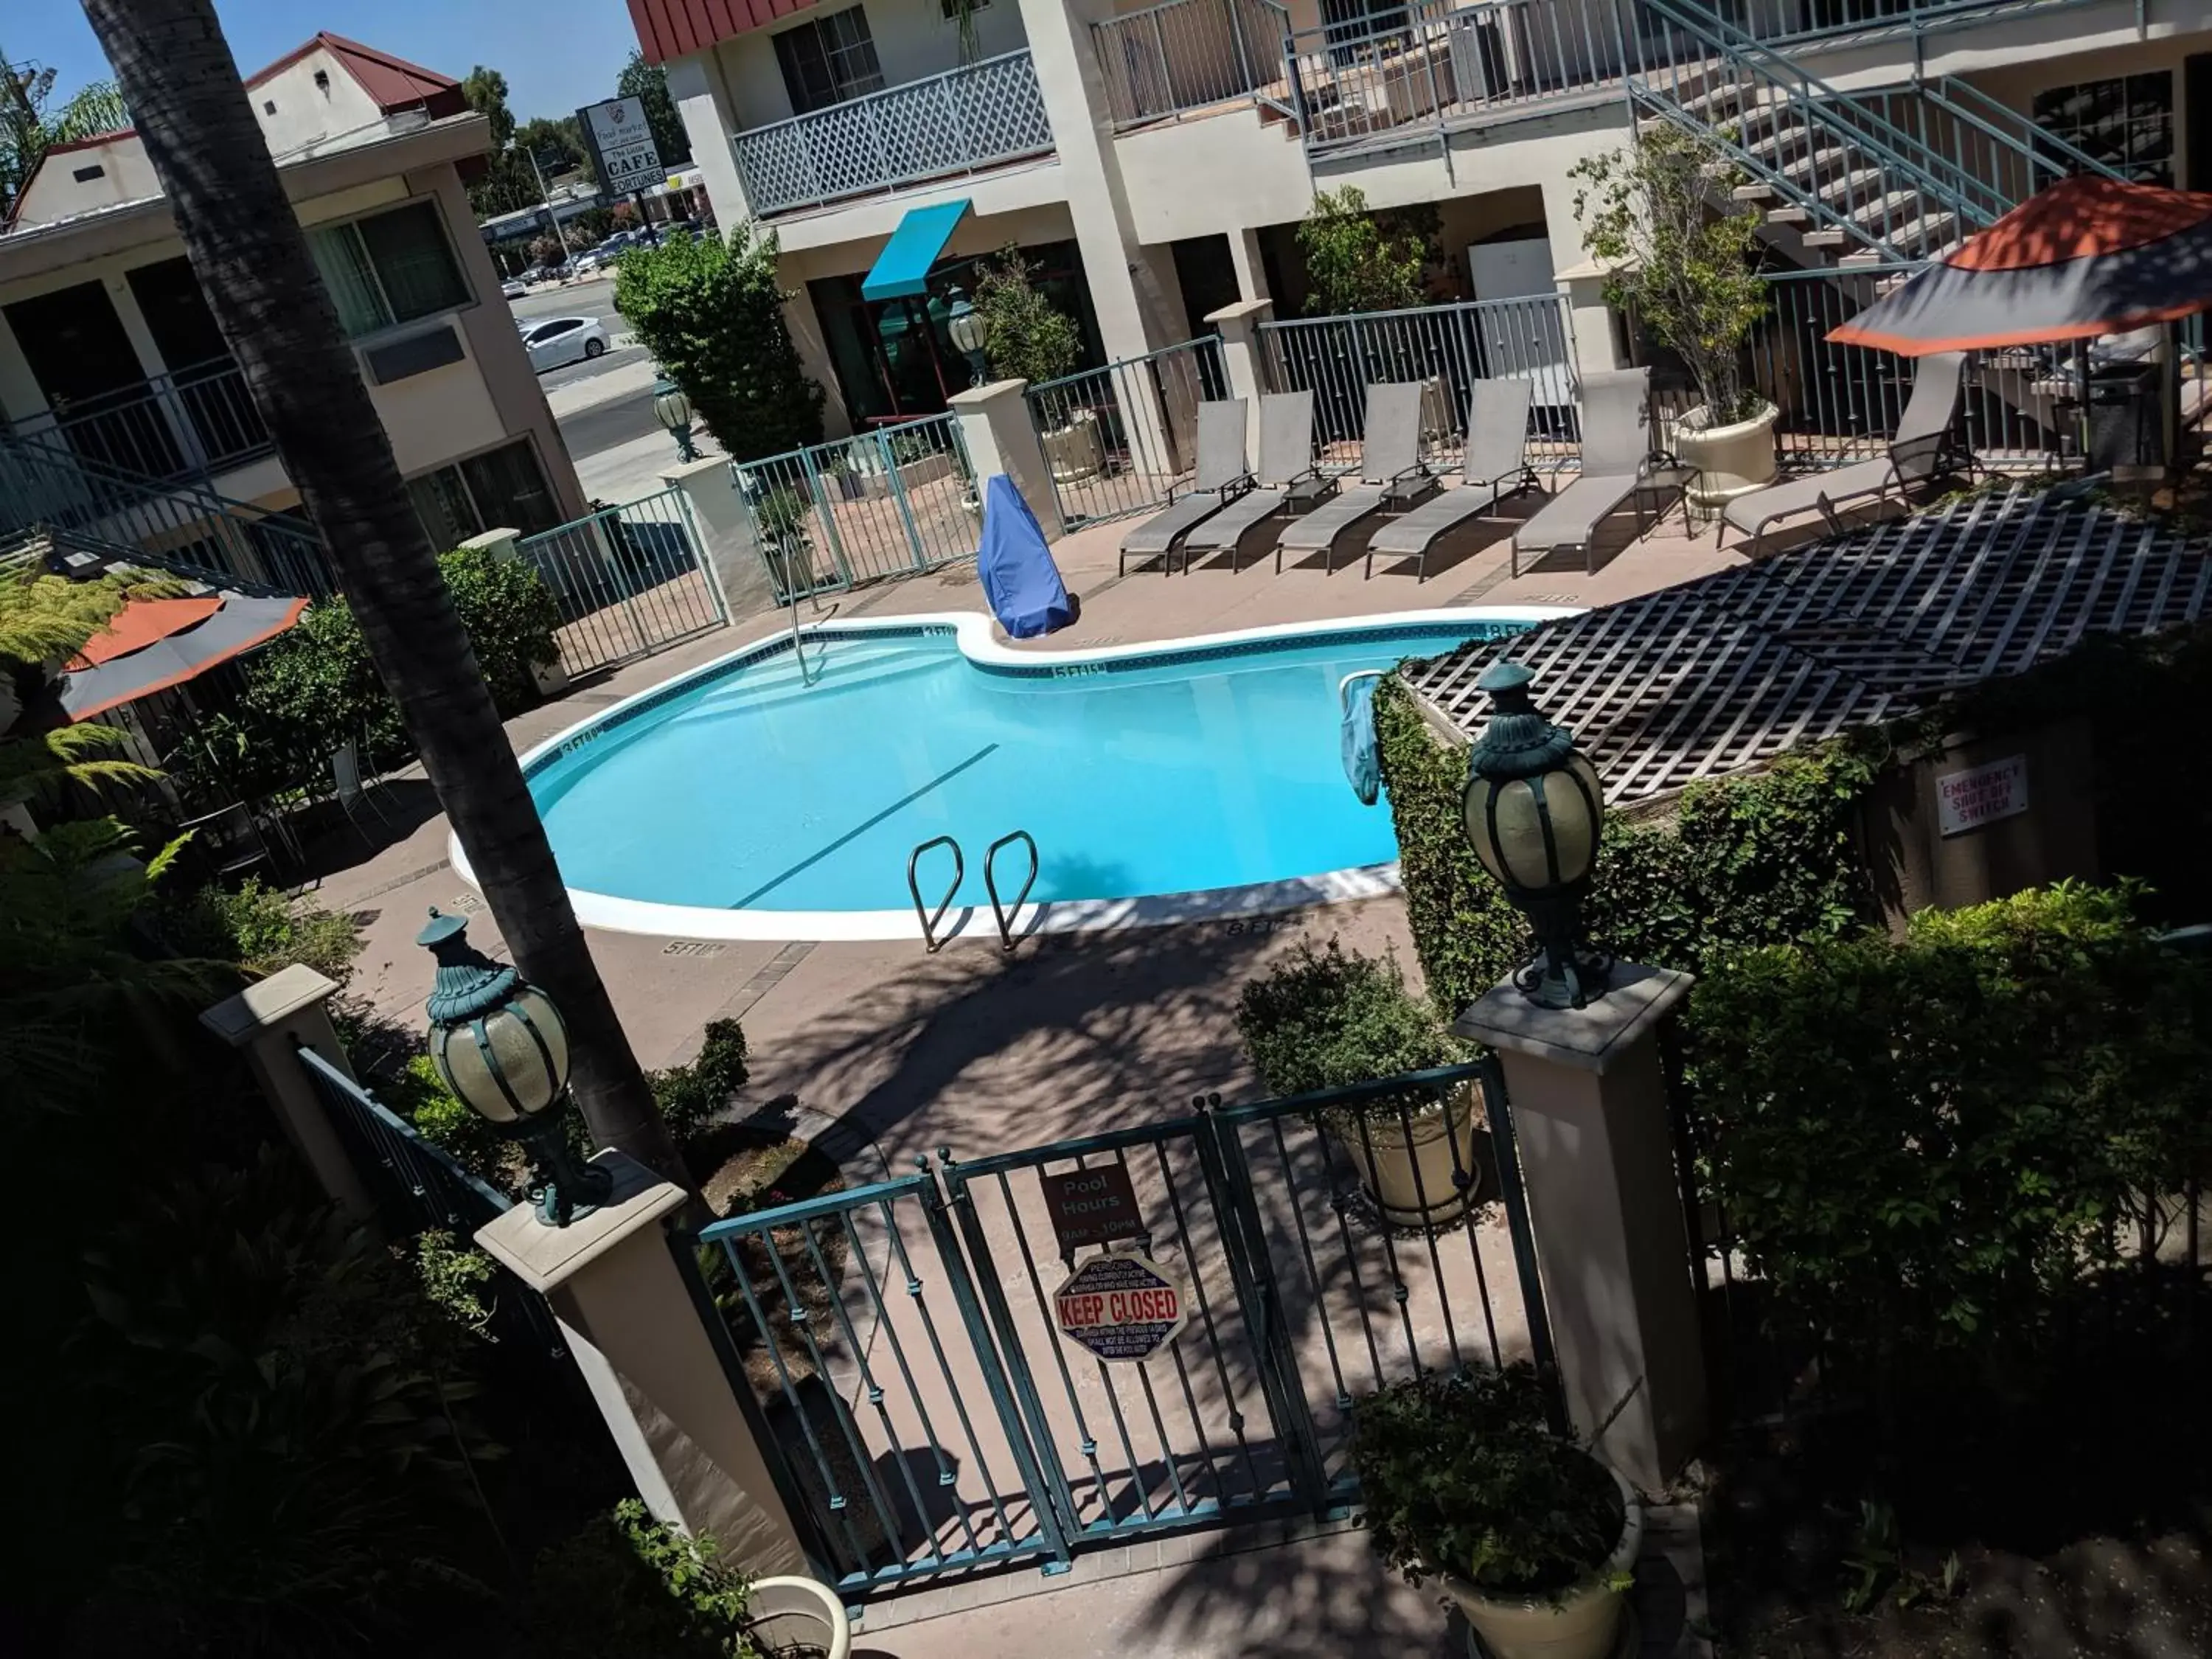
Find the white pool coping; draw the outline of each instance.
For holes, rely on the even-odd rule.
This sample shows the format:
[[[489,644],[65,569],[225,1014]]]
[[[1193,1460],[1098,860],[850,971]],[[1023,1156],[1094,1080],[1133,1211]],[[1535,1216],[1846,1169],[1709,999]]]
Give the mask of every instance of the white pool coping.
[[[980,612],[947,612],[823,621],[800,627],[801,638],[950,628],[968,659],[985,665],[1072,667],[1121,662],[1250,642],[1461,623],[1541,623],[1580,613],[1577,607],[1523,605],[1413,611],[1261,627],[1139,643],[1060,652],[1016,649],[997,640],[991,618]],[[1395,860],[1282,880],[1169,895],[1024,903],[1012,915],[1010,931],[1017,937],[1255,916],[1394,893],[1400,888]],[[698,907],[630,900],[571,887],[568,894],[580,922],[600,930],[666,938],[766,942],[872,942],[921,939],[925,932],[915,909],[787,910]],[[720,673],[733,662],[792,649],[793,633],[786,631],[756,640],[603,708],[533,746],[520,757],[525,769],[642,702]],[[988,905],[948,909],[938,937],[995,939],[997,927]],[[448,853],[453,869],[471,886],[477,885],[466,854],[449,828]]]

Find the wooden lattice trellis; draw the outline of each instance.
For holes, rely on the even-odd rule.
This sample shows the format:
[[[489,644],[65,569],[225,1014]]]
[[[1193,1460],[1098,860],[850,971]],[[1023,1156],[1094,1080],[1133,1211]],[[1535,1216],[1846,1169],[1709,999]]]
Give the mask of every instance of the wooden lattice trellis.
[[[2071,650],[2089,635],[2147,635],[2202,618],[2212,593],[2212,552],[2169,527],[2063,494],[2016,487],[1841,535],[1755,564],[1652,593],[1407,668],[1407,682],[1455,728],[1474,738],[1488,715],[1475,679],[1491,662],[1507,657],[1534,671],[1540,708],[1574,732],[1606,780],[1607,800],[1624,805],[1671,793],[1696,780],[1754,766],[1792,747],[1908,714],[1960,688],[2016,673]]]

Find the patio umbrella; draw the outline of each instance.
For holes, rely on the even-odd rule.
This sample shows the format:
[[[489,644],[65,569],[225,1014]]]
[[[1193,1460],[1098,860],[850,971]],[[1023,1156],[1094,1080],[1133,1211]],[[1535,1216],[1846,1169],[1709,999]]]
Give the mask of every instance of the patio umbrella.
[[[2079,175],[2054,183],[1827,335],[1832,342],[1874,347],[1905,356],[2071,341],[2127,332],[2212,308],[2212,196]]]
[[[63,709],[70,722],[83,721],[131,701],[180,684],[282,634],[295,624],[309,603],[305,599],[225,593],[173,599],[131,599],[66,667],[59,687]]]

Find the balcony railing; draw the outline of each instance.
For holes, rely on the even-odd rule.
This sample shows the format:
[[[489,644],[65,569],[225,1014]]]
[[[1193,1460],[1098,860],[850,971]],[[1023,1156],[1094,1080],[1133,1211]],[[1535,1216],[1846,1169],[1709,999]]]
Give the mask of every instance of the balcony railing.
[[[733,136],[733,148],[753,211],[764,216],[963,173],[1053,150],[1053,134],[1030,53],[1024,49]]]
[[[68,404],[15,424],[22,435],[60,441],[82,460],[161,482],[191,477],[206,477],[273,451],[273,446],[238,366],[225,360],[150,378],[137,386]]]
[[[1092,24],[1092,46],[1101,72],[1113,125],[1118,131],[1175,114],[1249,99],[1288,112],[1285,57],[1291,30],[1287,9],[1274,0],[1166,0],[1162,3]]]

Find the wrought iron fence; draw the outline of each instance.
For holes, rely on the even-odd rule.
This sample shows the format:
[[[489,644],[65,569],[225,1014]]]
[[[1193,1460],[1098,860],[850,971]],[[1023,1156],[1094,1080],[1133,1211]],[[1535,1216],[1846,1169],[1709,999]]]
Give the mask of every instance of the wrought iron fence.
[[[976,555],[981,526],[975,482],[955,416],[939,415],[773,456],[732,465],[740,491],[751,510],[762,557],[779,604],[884,577],[928,571]]]
[[[1218,338],[1211,335],[1031,386],[1027,392],[1029,412],[1040,436],[1057,504],[1068,528],[1145,511],[1163,502],[1194,473],[1198,404],[1229,396]]]
[[[514,1206],[514,1200],[469,1171],[315,1050],[301,1046],[297,1056],[357,1176],[367,1188],[383,1226],[395,1237],[411,1239],[429,1230],[444,1231],[465,1248],[477,1231]],[[568,1352],[557,1323],[542,1296],[495,1263],[489,1334],[538,1347],[556,1358]]]
[[[1317,443],[1324,467],[1349,471],[1361,458],[1367,385],[1387,381],[1422,382],[1424,457],[1440,470],[1458,465],[1463,457],[1469,382],[1478,379],[1522,379],[1532,383],[1528,464],[1544,471],[1576,465],[1578,451],[1576,390],[1579,380],[1571,313],[1565,295],[1554,295],[1263,323],[1258,330],[1262,368],[1269,391],[1312,391]]]
[[[336,576],[319,533],[302,515],[273,512],[227,499],[197,482],[166,483],[79,456],[53,434],[0,439],[0,533],[46,526],[68,532],[88,546],[123,555],[149,557],[179,569],[200,571],[250,586],[322,599],[337,591]]]
[[[604,509],[520,542],[518,553],[535,568],[555,595],[561,618],[555,635],[565,671],[576,676],[647,653],[726,623],[725,601],[708,571],[683,490],[672,487],[638,500]]]
[[[137,386],[71,403],[69,407],[27,418],[16,428],[26,435],[52,436],[84,460],[161,480],[187,477],[210,477],[214,472],[273,453],[273,444],[237,365],[223,361],[150,377]]]
[[[1103,78],[1109,113],[1117,131],[1166,116],[1248,99],[1287,112],[1289,92],[1285,62],[1291,29],[1288,10],[1274,0],[1166,0],[1162,3],[1091,24],[1092,49]]]
[[[763,216],[926,179],[957,174],[1053,149],[1053,133],[1030,55],[1025,48],[732,136],[732,146],[752,210]]]

